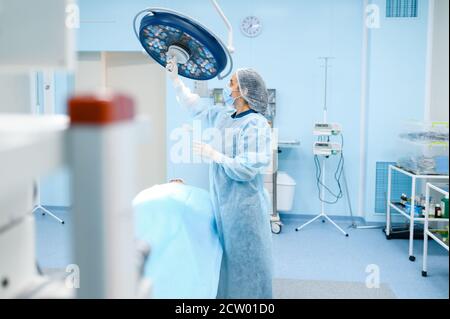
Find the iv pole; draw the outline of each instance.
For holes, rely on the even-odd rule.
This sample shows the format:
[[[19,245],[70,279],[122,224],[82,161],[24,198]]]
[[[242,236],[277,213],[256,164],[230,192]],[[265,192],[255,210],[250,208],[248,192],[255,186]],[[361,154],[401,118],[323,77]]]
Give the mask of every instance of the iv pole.
[[[36,182],[37,196],[37,204],[33,210],[33,213],[39,210],[42,212],[42,215],[49,215],[60,223],[63,224],[65,224],[65,222],[61,219],[48,210],[42,206],[41,201],[40,190],[41,186],[40,184],[40,180]]]
[[[374,225],[362,226],[358,226],[355,222],[353,212],[349,195],[348,188],[347,179],[345,174],[345,170],[343,170],[343,175],[345,188],[347,199],[348,204],[352,223],[348,228],[359,229],[382,229],[386,227],[382,225],[378,226]]]
[[[49,72],[44,72],[43,76],[44,96],[41,102],[38,76],[36,73],[36,78],[34,83],[36,91],[36,100],[34,112],[37,116],[40,112],[39,111],[40,107],[42,107],[44,113],[51,113],[54,111],[53,100],[53,85],[54,81],[53,76],[48,73]],[[35,182],[35,190],[37,197],[37,202],[32,212],[41,211],[43,215],[49,215],[60,223],[65,225],[64,221],[42,206],[41,199],[41,181],[39,177]],[[48,112],[45,112],[47,108]]]
[[[329,218],[325,212],[325,202],[323,199],[321,202],[321,213],[317,216],[308,222],[294,230],[299,231],[307,226],[312,223],[321,218],[323,218],[322,222],[325,222],[325,219],[329,221],[332,224],[342,233],[347,237],[350,235],[346,232],[339,226],[330,218]],[[323,123],[327,123],[327,113],[328,109],[327,104],[328,79],[329,60],[333,58],[329,57],[322,57],[325,63],[325,93],[324,100],[323,119]],[[327,158],[324,156],[322,160],[321,192],[324,196],[326,192],[325,188],[326,178],[326,162]],[[346,191],[348,195],[347,185],[345,175],[345,170],[343,170],[345,181]]]

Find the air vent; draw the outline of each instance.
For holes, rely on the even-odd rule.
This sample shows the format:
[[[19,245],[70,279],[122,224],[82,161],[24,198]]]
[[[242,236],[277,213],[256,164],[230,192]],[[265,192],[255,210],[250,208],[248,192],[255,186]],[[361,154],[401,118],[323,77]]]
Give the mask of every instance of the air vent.
[[[414,18],[418,16],[418,0],[386,0],[386,18]]]
[[[375,213],[380,214],[386,214],[387,203],[388,183],[388,170],[390,165],[395,165],[395,162],[376,162],[376,178],[375,201]],[[391,188],[391,197],[392,201],[400,201],[401,194],[406,194],[409,198],[411,195],[411,185],[412,181],[410,177],[395,170],[392,171]]]

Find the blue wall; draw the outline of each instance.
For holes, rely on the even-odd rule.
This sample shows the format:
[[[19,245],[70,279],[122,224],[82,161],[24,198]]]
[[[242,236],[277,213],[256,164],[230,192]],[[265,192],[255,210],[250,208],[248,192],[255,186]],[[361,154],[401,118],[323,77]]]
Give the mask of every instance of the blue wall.
[[[323,71],[318,56],[334,56],[330,72],[329,109],[329,121],[341,123],[344,127],[346,166],[353,208],[357,206],[359,179],[360,86],[362,31],[362,0],[286,0],[277,2],[252,0],[242,1],[219,1],[235,27],[236,67],[253,67],[259,70],[270,88],[277,89],[277,111],[276,126],[280,131],[280,139],[299,139],[302,144],[300,148],[284,152],[280,157],[280,170],[287,171],[298,183],[294,212],[304,214],[316,214],[320,208],[315,182],[313,158],[311,152],[314,139],[311,132],[314,122],[322,120],[323,90]],[[422,120],[424,93],[427,1],[420,1],[419,19],[381,19],[381,28],[370,32],[370,83],[367,167],[367,190],[365,207],[368,219],[377,219],[373,214],[375,178],[375,162],[393,160],[397,158],[395,139],[400,129],[398,119],[406,116]],[[135,51],[141,49],[132,32],[131,22],[135,13],[148,6],[169,7],[196,18],[226,40],[225,28],[208,0],[185,1],[177,0],[167,1],[80,0],[81,18],[78,47],[79,51]],[[192,185],[208,188],[208,176],[207,167],[203,165],[180,165],[169,162],[168,167],[168,177],[183,177]],[[173,129],[190,122],[187,114],[180,110],[169,82],[167,96],[167,138],[171,147],[170,134]],[[239,30],[240,21],[247,15],[257,15],[262,19],[264,30],[261,36],[255,39],[249,39],[243,36]],[[348,215],[348,209],[343,202],[326,210],[332,215]],[[210,88],[225,86],[227,82],[215,80],[208,83]],[[374,0],[380,7],[383,18],[385,7],[385,0]],[[329,166],[331,171],[335,166],[336,162],[330,161]]]
[[[286,171],[298,182],[297,193],[294,205],[294,213],[317,213],[320,206],[317,196],[313,158],[311,153],[313,141],[312,130],[314,122],[322,120],[323,90],[323,75],[322,62],[317,58],[323,56],[335,56],[330,73],[329,118],[340,123],[345,127],[347,148],[346,155],[348,167],[355,167],[358,163],[358,136],[352,132],[358,132],[360,79],[361,31],[361,17],[362,7],[359,0],[283,1],[281,6],[274,6],[272,2],[255,1],[244,1],[237,11],[235,2],[223,1],[223,8],[229,15],[235,29],[235,44],[237,51],[234,57],[238,67],[253,67],[259,70],[266,80],[268,87],[277,89],[277,117],[275,123],[280,135],[280,139],[299,139],[302,144],[301,149],[285,151],[280,158],[280,170]],[[207,170],[203,167],[189,170],[187,165],[169,165],[169,176],[185,176],[191,183],[208,188]],[[264,30],[261,36],[255,39],[247,39],[239,32],[239,23],[246,15],[257,15],[262,19]],[[220,34],[224,34],[221,20],[208,18],[215,15],[209,6],[201,5],[188,11],[206,23]],[[179,107],[173,96],[173,91],[168,92],[169,130],[186,121],[186,115],[178,112]],[[350,189],[357,189],[358,170],[349,172]],[[330,214],[346,214],[346,205],[337,205],[328,208]],[[212,82],[211,87],[224,87],[226,82]],[[330,167],[335,168],[336,162],[332,161]],[[352,198],[356,204],[356,192]]]
[[[425,84],[428,1],[419,1],[418,17],[410,19],[394,18],[385,18],[385,0],[374,0],[373,4],[378,4],[381,10],[381,29],[371,29],[370,36],[370,72],[368,116],[368,128],[367,177],[366,210],[370,213],[374,212],[375,202],[374,198],[375,186],[375,169],[377,161],[396,161],[403,150],[399,144],[398,136],[401,132],[406,121],[424,119],[425,100]],[[383,215],[373,219],[384,220]]]

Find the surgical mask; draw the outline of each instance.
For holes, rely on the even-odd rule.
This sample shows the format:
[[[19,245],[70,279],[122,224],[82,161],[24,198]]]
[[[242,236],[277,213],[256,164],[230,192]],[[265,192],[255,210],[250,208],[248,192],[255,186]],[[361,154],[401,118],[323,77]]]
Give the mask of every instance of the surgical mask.
[[[241,97],[242,96],[239,96],[235,98],[232,97],[232,93],[235,92],[239,92],[237,91],[233,91],[228,87],[227,87],[223,89],[223,97],[225,105],[230,106],[234,106],[235,101]]]

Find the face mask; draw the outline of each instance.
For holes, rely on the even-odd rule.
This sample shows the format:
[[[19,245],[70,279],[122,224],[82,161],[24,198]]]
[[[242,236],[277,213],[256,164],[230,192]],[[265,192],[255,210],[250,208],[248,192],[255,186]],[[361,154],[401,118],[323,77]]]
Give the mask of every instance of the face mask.
[[[230,106],[234,106],[235,101],[240,98],[240,96],[235,98],[232,97],[232,92],[238,92],[236,91],[232,91],[228,88],[230,87],[227,87],[223,89],[223,97],[225,105]]]

